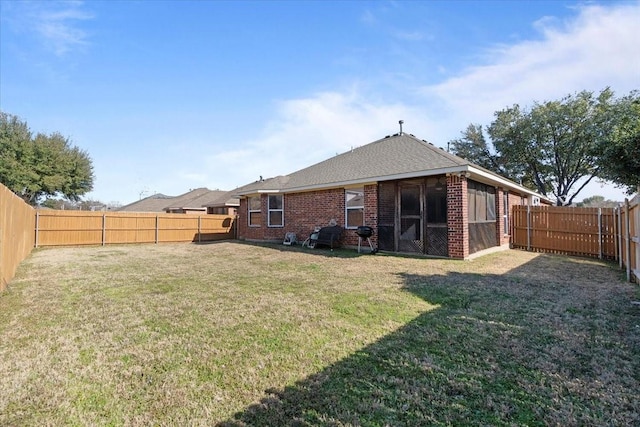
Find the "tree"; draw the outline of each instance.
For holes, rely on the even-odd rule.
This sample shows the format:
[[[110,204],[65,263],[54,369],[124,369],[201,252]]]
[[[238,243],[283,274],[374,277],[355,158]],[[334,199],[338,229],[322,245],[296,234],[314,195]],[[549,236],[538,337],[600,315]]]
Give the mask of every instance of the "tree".
[[[605,199],[605,196],[596,195],[589,197],[585,198],[582,202],[578,202],[575,207],[617,207],[620,203],[615,201]]]
[[[594,177],[604,177],[600,158],[603,144],[613,138],[612,131],[620,118],[620,111],[625,109],[622,100],[616,100],[612,91],[607,88],[596,96],[591,92],[585,91],[565,97],[558,101],[536,102],[530,110],[516,105],[494,113],[495,119],[487,129],[491,143],[485,143],[486,150],[474,150],[471,141],[459,140],[454,141],[455,152],[469,160],[517,182],[534,187],[544,196],[555,198],[558,205],[570,205],[576,196]],[[463,142],[462,147],[456,142]]]
[[[17,117],[0,111],[0,181],[15,193],[33,206],[46,196],[61,195],[71,201],[79,201],[80,197],[92,189],[94,179],[92,161],[86,152],[70,144],[69,139],[56,132],[49,135],[38,133],[34,138],[26,123]]]
[[[449,142],[452,151],[457,155],[471,161],[477,165],[493,171],[512,180],[528,186],[532,186],[531,178],[526,169],[523,165],[517,162],[510,162],[508,157],[499,155],[491,142],[487,143],[483,128],[480,124],[470,124],[465,131],[461,132],[461,138]]]
[[[603,138],[599,147],[599,165],[601,172],[601,177],[612,181],[622,187],[626,187],[627,193],[631,194],[635,191],[640,191],[640,91],[632,91],[629,95],[623,98],[617,103],[610,120],[612,129],[607,138]]]

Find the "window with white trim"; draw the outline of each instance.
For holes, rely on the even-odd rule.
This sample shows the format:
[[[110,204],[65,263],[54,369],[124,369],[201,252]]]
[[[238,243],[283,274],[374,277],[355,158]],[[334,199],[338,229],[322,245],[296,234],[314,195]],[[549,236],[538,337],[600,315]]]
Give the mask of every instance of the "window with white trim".
[[[248,225],[253,227],[257,227],[261,226],[261,200],[260,196],[248,197]]]
[[[268,227],[283,227],[284,225],[283,195],[268,195]]]
[[[507,190],[503,194],[503,207],[504,213],[503,217],[504,223],[504,234],[507,235],[510,233],[509,226],[509,201],[508,199],[509,195]]]
[[[364,188],[357,188],[355,189],[349,189],[345,190],[345,225],[347,229],[353,229],[364,225]]]

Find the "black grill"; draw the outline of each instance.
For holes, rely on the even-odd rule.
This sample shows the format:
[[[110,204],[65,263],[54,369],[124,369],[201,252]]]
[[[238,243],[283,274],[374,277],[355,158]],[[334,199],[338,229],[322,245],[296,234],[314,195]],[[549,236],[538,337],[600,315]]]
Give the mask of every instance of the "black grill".
[[[363,239],[366,239],[369,245],[372,254],[374,254],[378,251],[373,246],[370,239],[374,232],[374,228],[367,226],[358,226],[356,232],[359,237],[358,242],[358,253],[362,252],[361,251],[361,244]]]
[[[364,238],[368,238],[372,236],[374,231],[372,227],[366,226],[359,226],[357,229],[356,233],[359,237]]]

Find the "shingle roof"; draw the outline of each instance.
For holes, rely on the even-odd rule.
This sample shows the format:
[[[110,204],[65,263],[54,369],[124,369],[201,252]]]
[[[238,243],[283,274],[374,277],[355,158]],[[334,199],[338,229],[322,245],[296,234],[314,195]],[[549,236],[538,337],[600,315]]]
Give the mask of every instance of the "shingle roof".
[[[214,191],[210,198],[206,201],[202,202],[204,207],[214,207],[235,206],[239,206],[239,199],[234,196],[234,192],[228,191]]]
[[[232,193],[242,196],[263,192],[292,192],[384,181],[389,180],[404,179],[449,173],[471,173],[472,178],[506,186],[528,194],[538,194],[533,191],[523,187],[497,174],[450,153],[410,134],[403,133],[389,136],[328,159],[285,176],[280,176],[255,182],[236,189]]]
[[[239,206],[239,200],[233,198],[232,192],[217,190],[207,190],[207,192],[190,199],[183,199],[176,202],[172,202],[167,208],[175,209],[180,208],[200,208],[212,206]],[[233,203],[235,199],[236,203]]]
[[[294,188],[325,184],[339,183],[366,179],[379,180],[390,176],[448,168],[471,164],[467,161],[449,153],[411,135],[403,134],[387,137],[326,160],[291,174],[285,188]]]
[[[117,209],[117,211],[138,212],[163,212],[165,207],[174,197],[158,193],[135,202],[128,204]]]
[[[202,209],[208,206],[239,206],[239,200],[233,198],[233,193],[219,190],[210,190],[206,188],[198,188],[178,196],[168,196],[161,194],[156,194],[124,206],[118,209],[118,211],[138,212],[163,212],[169,209]]]
[[[438,171],[470,165],[470,162],[449,153],[425,141],[419,139],[409,134],[396,134],[357,148],[295,172],[291,174],[256,182],[235,190],[237,194],[247,194],[257,191],[282,190],[290,190],[321,186],[328,186],[352,182],[377,181],[388,179],[400,175],[417,174],[428,175],[430,171]]]
[[[213,197],[212,195],[219,196],[219,193],[224,193],[221,191],[213,191],[206,188],[198,188],[175,198],[164,208],[167,209],[177,209],[184,208],[199,209],[203,208],[203,204],[210,201]]]

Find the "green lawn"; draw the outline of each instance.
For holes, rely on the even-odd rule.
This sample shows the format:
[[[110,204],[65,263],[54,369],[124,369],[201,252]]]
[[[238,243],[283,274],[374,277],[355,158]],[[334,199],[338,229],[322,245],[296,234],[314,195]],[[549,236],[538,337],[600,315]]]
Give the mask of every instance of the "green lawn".
[[[630,302],[640,299],[639,287],[625,282],[616,266],[596,261],[515,251],[500,252],[467,262],[381,255],[359,255],[353,251],[329,251],[225,242],[213,244],[144,245],[36,250],[20,267],[8,290],[0,295],[0,425],[182,425],[269,426],[564,425],[640,425],[640,308]]]

